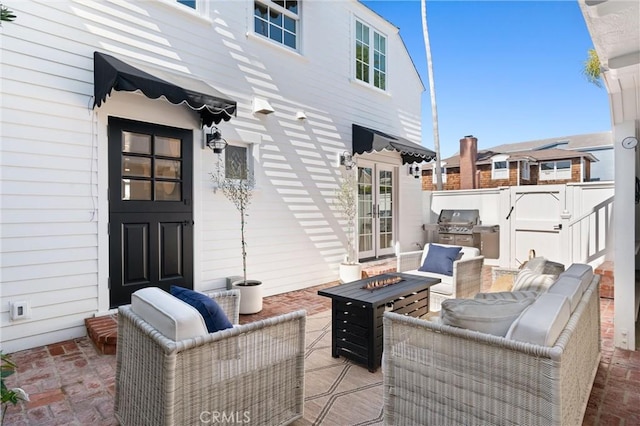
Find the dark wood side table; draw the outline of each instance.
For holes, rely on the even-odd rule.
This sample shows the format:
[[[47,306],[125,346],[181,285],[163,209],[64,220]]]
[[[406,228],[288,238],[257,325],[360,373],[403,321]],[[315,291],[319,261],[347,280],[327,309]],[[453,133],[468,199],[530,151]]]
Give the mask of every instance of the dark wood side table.
[[[383,342],[382,314],[387,310],[416,317],[424,316],[429,310],[429,288],[441,280],[402,273],[388,273],[320,290],[317,294],[332,298],[332,356],[337,358],[341,355],[367,366],[370,372],[375,372],[381,365]],[[382,284],[387,280],[401,280],[396,283],[372,289],[362,288],[368,285]]]

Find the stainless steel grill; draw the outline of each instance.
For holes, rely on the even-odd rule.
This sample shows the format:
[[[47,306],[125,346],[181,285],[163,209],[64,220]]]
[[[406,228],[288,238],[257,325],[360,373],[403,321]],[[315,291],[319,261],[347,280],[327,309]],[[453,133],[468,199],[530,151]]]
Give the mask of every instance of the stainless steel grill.
[[[469,235],[473,233],[473,227],[479,224],[479,210],[465,210],[459,209],[455,210],[449,209],[442,209],[438,218],[438,226],[437,230],[439,234],[458,234]]]
[[[486,258],[499,258],[499,225],[483,225],[480,223],[479,210],[471,209],[442,209],[439,215],[437,223],[424,225],[423,229],[436,235],[430,234],[436,238],[430,237],[430,241],[442,244],[447,244],[463,246],[477,247]]]
[[[449,209],[443,209],[440,213],[437,224],[438,243],[443,244],[448,244],[466,246],[470,246],[480,248],[480,235],[473,232],[473,227],[479,224],[479,210]]]

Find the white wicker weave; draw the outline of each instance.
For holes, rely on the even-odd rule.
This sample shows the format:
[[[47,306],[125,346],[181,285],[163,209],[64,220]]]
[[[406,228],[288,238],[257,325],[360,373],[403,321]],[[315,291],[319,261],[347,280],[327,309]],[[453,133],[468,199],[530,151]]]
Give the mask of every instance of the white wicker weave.
[[[383,375],[384,379],[384,424],[392,425],[581,425],[600,358],[600,312],[598,292],[599,276],[595,276],[553,347],[540,346],[403,316],[388,312],[383,315],[384,335]]]
[[[430,312],[441,311],[441,304],[444,300],[452,298],[472,298],[477,293],[481,291],[482,285],[482,269],[484,261],[484,256],[475,256],[475,257],[453,261],[452,288],[452,294],[442,294],[430,289]],[[423,251],[416,251],[401,253],[397,256],[397,272],[405,272],[418,269],[421,265],[421,259]]]
[[[244,423],[255,425],[284,425],[302,417],[304,398],[304,361],[306,312],[302,310],[190,339],[176,342],[165,337],[132,311],[129,305],[119,307],[116,377],[115,416],[122,425],[180,425],[213,424],[217,422]],[[209,293],[225,311],[232,322],[237,325],[239,308],[239,291],[234,290]]]

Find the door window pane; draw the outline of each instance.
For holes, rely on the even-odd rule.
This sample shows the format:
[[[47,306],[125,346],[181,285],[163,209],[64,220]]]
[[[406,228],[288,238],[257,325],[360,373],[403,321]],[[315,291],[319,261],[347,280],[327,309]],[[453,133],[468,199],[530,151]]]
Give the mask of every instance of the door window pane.
[[[181,187],[180,182],[166,182],[160,181],[156,183],[156,192],[155,197],[156,201],[181,201]]]
[[[147,180],[142,180],[122,179],[122,200],[151,200],[151,182]]]
[[[379,220],[378,241],[380,250],[391,248],[392,244],[393,230],[393,172],[389,170],[380,170],[378,173],[378,202]]]
[[[123,132],[122,136],[122,151],[128,153],[151,154],[151,135],[128,132]]]
[[[151,159],[146,157],[137,157],[124,155],[122,158],[122,176],[147,177],[151,177]]]
[[[155,163],[155,177],[160,178],[181,179],[181,161],[171,160],[157,159]]]
[[[358,174],[357,184],[358,198],[358,248],[359,252],[368,252],[373,250],[374,243],[373,234],[373,223],[374,219],[373,214],[372,174],[374,169],[368,167],[358,167]]]
[[[180,139],[161,137],[155,137],[155,155],[167,157],[177,158],[181,158],[181,141]]]

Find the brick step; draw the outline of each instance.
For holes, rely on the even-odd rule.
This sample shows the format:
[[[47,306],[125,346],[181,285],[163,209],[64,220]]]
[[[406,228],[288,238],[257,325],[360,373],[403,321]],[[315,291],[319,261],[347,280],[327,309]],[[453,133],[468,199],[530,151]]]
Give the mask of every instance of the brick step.
[[[594,270],[594,273],[601,276],[600,287],[600,298],[613,299],[614,297],[614,261],[606,261],[603,263]]]
[[[117,335],[117,317],[114,315],[105,315],[107,316],[94,317],[85,319],[85,324],[89,338],[92,340],[98,350],[102,353],[112,355],[116,353]]]

